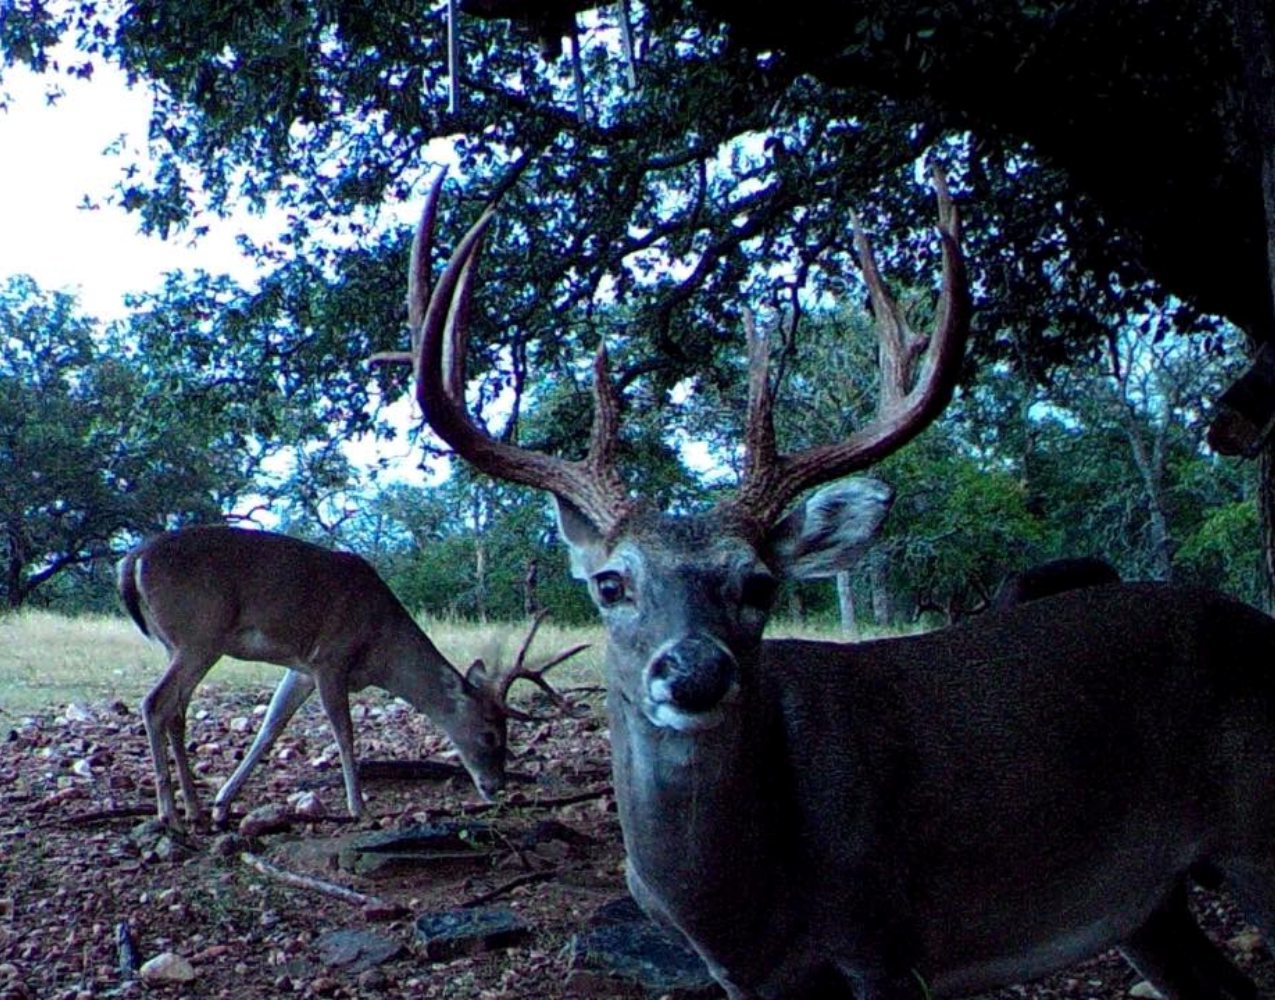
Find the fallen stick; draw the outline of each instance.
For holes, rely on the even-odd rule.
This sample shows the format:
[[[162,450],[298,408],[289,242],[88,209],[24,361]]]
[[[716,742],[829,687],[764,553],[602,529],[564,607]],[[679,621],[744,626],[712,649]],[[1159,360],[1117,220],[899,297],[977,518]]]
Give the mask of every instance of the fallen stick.
[[[473,908],[483,905],[520,887],[552,879],[562,872],[560,868],[552,868],[527,873],[513,878],[460,904],[462,908]]]
[[[259,873],[293,887],[320,893],[360,907],[386,907],[390,905],[378,897],[367,895],[327,881],[289,871],[272,864],[250,852],[242,852],[239,857],[241,861]]]
[[[102,809],[72,814],[58,820],[50,825],[60,827],[73,827],[126,818],[136,818],[140,816],[151,816],[155,811],[155,804],[136,804]]]
[[[461,805],[460,810],[464,815],[478,815],[498,808],[523,809],[550,809],[577,804],[610,796],[614,791],[609,784],[600,788],[558,797],[535,798],[513,803],[497,801],[493,802],[467,803]]]

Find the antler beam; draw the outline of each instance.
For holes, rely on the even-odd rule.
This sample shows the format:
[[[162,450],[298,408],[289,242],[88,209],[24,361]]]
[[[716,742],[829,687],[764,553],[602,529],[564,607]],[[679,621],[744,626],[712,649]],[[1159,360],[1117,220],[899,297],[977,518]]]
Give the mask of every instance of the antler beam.
[[[603,531],[611,531],[633,506],[615,465],[619,404],[610,382],[604,346],[599,348],[593,367],[594,415],[589,452],[583,461],[568,461],[498,441],[472,421],[464,402],[467,325],[479,251],[494,213],[489,207],[462,239],[432,291],[429,284],[430,254],[435,208],[441,177],[431,190],[414,242],[409,283],[409,321],[412,327],[417,399],[432,429],[464,459],[476,468],[499,478],[550,491],[577,508]]]
[[[960,240],[959,216],[941,172],[936,168],[933,174],[938,203],[943,262],[941,291],[932,334],[918,336],[909,328],[898,305],[886,290],[864,229],[855,221],[855,240],[878,329],[881,384],[876,415],[868,425],[839,442],[813,447],[787,456],[776,452],[773,422],[773,394],[768,381],[768,344],[748,314],[745,319],[749,345],[749,404],[744,475],[740,489],[728,505],[764,524],[772,523],[796,495],[812,487],[875,464],[914,438],[944,410],[956,386],[969,326],[969,298]]]

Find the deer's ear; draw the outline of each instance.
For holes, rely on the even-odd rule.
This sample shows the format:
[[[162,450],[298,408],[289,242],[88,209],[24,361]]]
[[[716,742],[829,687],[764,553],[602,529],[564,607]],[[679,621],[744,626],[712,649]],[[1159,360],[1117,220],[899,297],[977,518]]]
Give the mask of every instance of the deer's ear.
[[[865,477],[856,477],[835,482],[821,489],[787,514],[769,533],[770,548],[778,564],[776,568],[790,578],[829,577],[850,568],[879,529],[890,508],[893,498],[893,489],[880,481]]]
[[[594,524],[573,503],[556,496],[553,497],[559,533],[569,549],[572,574],[576,579],[587,580],[606,555],[604,537]]]

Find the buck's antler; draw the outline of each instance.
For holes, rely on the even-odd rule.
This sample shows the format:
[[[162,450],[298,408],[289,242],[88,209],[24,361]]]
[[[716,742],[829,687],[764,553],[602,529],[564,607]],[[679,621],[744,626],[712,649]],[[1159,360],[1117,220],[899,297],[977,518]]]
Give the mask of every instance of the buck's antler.
[[[497,478],[547,490],[572,504],[604,532],[614,528],[633,506],[614,463],[618,429],[618,401],[610,385],[605,347],[600,345],[593,367],[594,415],[588,456],[583,461],[569,461],[495,440],[473,421],[464,405],[464,366],[468,313],[479,250],[494,213],[489,207],[462,239],[432,291],[429,284],[430,250],[439,179],[431,190],[414,243],[409,284],[409,322],[412,328],[417,399],[432,429],[472,466]]]
[[[548,683],[544,676],[548,671],[588,648],[589,644],[585,643],[572,646],[556,654],[535,668],[526,665],[526,657],[539,627],[547,615],[548,611],[542,611],[534,618],[527,635],[518,650],[512,665],[489,681],[492,695],[507,716],[523,721],[534,721],[537,717],[512,708],[508,702],[508,695],[513,684],[520,680],[527,680],[539,687],[560,710],[570,712],[574,707],[568,699]]]
[[[865,232],[856,222],[855,239],[879,332],[881,387],[875,419],[843,440],[784,455],[776,450],[766,341],[748,316],[749,398],[744,476],[738,492],[724,505],[764,525],[772,524],[796,495],[814,486],[873,465],[911,440],[943,410],[955,389],[969,324],[969,301],[960,242],[959,216],[940,170],[934,171],[943,259],[942,288],[933,331],[927,335],[914,334],[882,281]],[[432,188],[416,237],[409,280],[409,317],[413,332],[417,398],[431,427],[469,464],[495,477],[547,490],[576,507],[604,534],[612,533],[634,507],[615,466],[619,403],[609,379],[605,349],[600,347],[594,363],[594,416],[589,453],[583,461],[570,461],[521,448],[492,438],[471,419],[464,404],[466,329],[478,254],[494,213],[490,207],[462,239],[432,291],[429,284],[429,250],[440,179]]]
[[[749,395],[744,476],[737,494],[725,503],[767,525],[773,522],[795,496],[810,488],[873,465],[908,442],[938,416],[950,400],[957,381],[969,324],[969,300],[960,241],[959,217],[940,169],[933,173],[938,202],[943,261],[942,287],[932,334],[912,332],[900,308],[886,288],[876,264],[866,232],[854,216],[855,240],[878,331],[880,382],[877,410],[873,421],[843,440],[783,456],[776,450],[773,417],[773,394],[768,375],[768,342],[747,313],[745,317],[749,356]]]

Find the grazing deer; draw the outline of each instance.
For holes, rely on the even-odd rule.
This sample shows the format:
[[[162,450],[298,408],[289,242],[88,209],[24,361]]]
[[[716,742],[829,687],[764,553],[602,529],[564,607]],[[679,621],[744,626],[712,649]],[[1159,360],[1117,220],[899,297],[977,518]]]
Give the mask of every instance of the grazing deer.
[[[523,657],[535,631],[534,625],[512,669],[497,678],[479,660],[462,676],[443,656],[365,559],[351,553],[336,552],[281,534],[210,525],[164,533],[136,546],[119,564],[119,588],[122,601],[142,632],[161,641],[171,657],[164,675],[142,702],[142,714],[154,764],[159,821],[180,828],[164,743],[172,750],[189,820],[199,826],[204,819],[185,746],[185,717],[195,687],[222,655],[288,667],[248,753],[216,795],[213,818],[220,825],[252,770],[315,687],[337,743],[350,815],[360,817],[364,807],[355,761],[349,694],[373,684],[407,701],[437,724],[452,741],[481,795],[489,799],[504,786],[508,717],[523,717],[505,703],[512,682],[524,677],[549,690],[542,673],[585,647],[573,647],[536,671],[523,667]]]
[[[862,232],[855,235],[881,333],[882,386],[876,418],[841,442],[783,455],[775,447],[765,340],[752,331],[745,473],[737,493],[709,513],[671,516],[629,496],[614,465],[619,408],[601,350],[595,364],[593,437],[586,458],[570,462],[491,438],[468,415],[463,398],[465,331],[479,245],[491,220],[490,211],[465,236],[430,294],[428,251],[438,185],[427,203],[408,281],[418,398],[432,427],[461,457],[483,472],[551,492],[575,576],[586,582],[608,632],[607,673],[614,781],[631,892],[648,913],[682,932],[733,1000],[886,999],[969,994],[1050,973],[1114,945],[1169,998],[1254,996],[1253,984],[1202,934],[1187,905],[1188,877],[1202,872],[1225,882],[1269,939],[1275,920],[1275,620],[1215,593],[1144,584],[1083,588],[929,634],[852,644],[761,638],[780,580],[833,573],[870,537],[888,510],[889,490],[869,479],[834,481],[900,448],[941,411],[955,381],[969,315],[955,209],[938,178],[944,278],[934,331],[926,338],[910,332],[884,289]],[[796,495],[826,482],[805,504],[783,513]]]
[[[1054,559],[1033,566],[1008,576],[1003,580],[989,605],[990,610],[1003,611],[1029,601],[1036,600],[1070,590],[1121,582],[1119,574],[1111,564],[1101,558],[1085,556]]]

